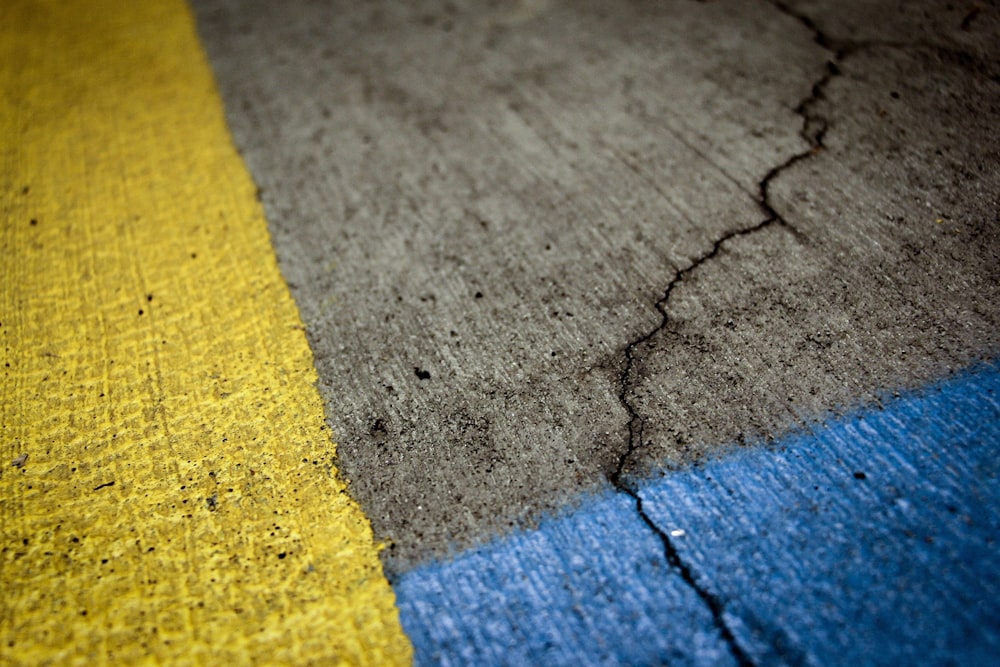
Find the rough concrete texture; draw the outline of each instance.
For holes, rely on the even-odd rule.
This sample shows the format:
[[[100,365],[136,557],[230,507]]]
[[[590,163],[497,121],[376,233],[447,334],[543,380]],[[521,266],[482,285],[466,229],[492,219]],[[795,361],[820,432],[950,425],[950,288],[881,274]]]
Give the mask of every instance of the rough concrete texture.
[[[284,3],[195,0],[201,31],[217,74],[237,143],[260,186],[282,268],[307,322],[343,470],[380,536],[393,542],[384,559],[391,574],[556,510],[579,492],[608,484],[632,492],[635,475],[696,459],[732,442],[759,440],[997,352],[1000,314],[1000,181],[998,13],[995,4],[708,2],[483,2]]]

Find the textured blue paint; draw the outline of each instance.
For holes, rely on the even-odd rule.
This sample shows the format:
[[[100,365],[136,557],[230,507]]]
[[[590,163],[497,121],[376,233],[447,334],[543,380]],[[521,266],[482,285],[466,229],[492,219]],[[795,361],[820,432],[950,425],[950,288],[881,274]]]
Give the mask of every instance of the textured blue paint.
[[[1000,373],[991,367],[894,403],[882,411],[868,411],[813,434],[788,439],[779,451],[745,451],[686,474],[666,476],[640,491],[645,512],[662,530],[683,529],[686,535],[672,540],[682,559],[699,575],[699,584],[726,602],[731,628],[745,650],[759,661],[785,660],[818,664],[999,664],[1000,658],[1000,404]]]
[[[892,402],[883,410],[869,410],[783,442],[780,448],[751,449],[646,483],[640,491],[645,513],[666,533],[683,529],[684,535],[670,538],[702,588],[724,604],[724,619],[745,651],[761,664],[995,664],[1000,652],[1000,415],[1000,370],[991,365]],[[540,528],[408,573],[395,585],[403,623],[415,646],[419,664],[726,664],[732,661],[704,603],[664,561],[662,543],[638,517],[633,500],[619,493],[588,500],[571,515],[543,522]]]
[[[394,585],[403,623],[415,647],[417,665],[508,665],[732,664],[727,649],[713,625],[710,613],[665,560],[661,541],[637,516],[633,499],[614,493],[591,500],[567,517],[546,521],[539,530],[521,533],[487,547],[471,550],[451,562],[429,566],[409,573]]]

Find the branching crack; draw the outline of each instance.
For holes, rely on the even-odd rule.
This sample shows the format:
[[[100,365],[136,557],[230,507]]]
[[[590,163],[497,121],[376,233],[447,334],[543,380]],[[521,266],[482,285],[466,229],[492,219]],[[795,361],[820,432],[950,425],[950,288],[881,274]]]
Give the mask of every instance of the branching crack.
[[[752,234],[771,226],[777,225],[799,234],[777,211],[771,199],[770,186],[785,170],[823,150],[828,121],[814,110],[831,81],[841,74],[840,62],[860,46],[840,43],[824,33],[811,18],[794,10],[779,0],[771,0],[771,4],[779,11],[797,20],[812,33],[815,43],[832,53],[832,58],[827,61],[822,74],[812,85],[808,95],[801,100],[793,111],[803,119],[799,134],[808,147],[768,171],[758,184],[757,202],[766,217],[752,226],[731,231],[717,239],[709,250],[693,260],[687,267],[677,271],[654,306],[661,318],[654,328],[628,343],[624,350],[625,363],[619,376],[619,400],[628,414],[628,433],[625,451],[620,455],[615,468],[608,476],[610,483],[619,491],[634,499],[639,517],[660,539],[664,547],[666,559],[710,610],[715,626],[736,662],[742,667],[753,666],[754,662],[738,642],[726,620],[725,602],[701,584],[689,564],[684,561],[670,536],[658,527],[644,509],[642,499],[634,482],[625,477],[632,456],[643,446],[644,421],[631,397],[636,363],[642,348],[669,325],[668,305],[675,288],[703,265],[718,256],[724,246],[731,240]]]

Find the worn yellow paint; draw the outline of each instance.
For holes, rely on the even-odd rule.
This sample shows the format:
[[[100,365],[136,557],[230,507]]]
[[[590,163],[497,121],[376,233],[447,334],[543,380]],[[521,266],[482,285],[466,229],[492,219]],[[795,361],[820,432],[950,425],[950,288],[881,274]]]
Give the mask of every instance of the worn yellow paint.
[[[369,525],[338,478],[311,357],[296,310],[277,269],[253,184],[230,142],[218,96],[186,6],[178,0],[149,2],[4,0],[0,5],[0,566],[0,664],[408,664],[412,650],[400,627],[391,589],[382,574]]]

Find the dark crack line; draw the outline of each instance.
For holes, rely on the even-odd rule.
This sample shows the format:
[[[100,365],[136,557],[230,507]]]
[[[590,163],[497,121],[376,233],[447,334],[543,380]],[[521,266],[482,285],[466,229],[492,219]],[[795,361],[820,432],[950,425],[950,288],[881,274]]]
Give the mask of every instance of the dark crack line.
[[[855,40],[834,37],[826,33],[807,15],[795,9],[782,0],[766,0],[782,13],[796,20],[811,32],[816,43],[834,54],[834,61],[839,62],[853,53],[867,49],[880,48],[906,50],[919,50],[937,54],[942,60],[952,62],[965,67],[974,67],[984,76],[993,82],[1000,83],[1000,75],[995,70],[996,64],[969,51],[949,46],[924,39],[898,40],[877,39]],[[974,8],[966,18],[974,18],[980,13]],[[960,28],[964,32],[967,27],[964,21]]]
[[[784,224],[776,214],[751,227],[732,232],[715,241],[711,250],[698,258],[686,268],[676,273],[655,307],[661,317],[658,326],[628,344],[625,349],[625,366],[619,377],[619,400],[629,414],[627,449],[619,458],[615,470],[609,474],[609,480],[616,490],[629,496],[635,501],[637,511],[641,519],[660,540],[663,545],[667,561],[710,610],[714,624],[738,665],[742,667],[751,667],[755,664],[739,644],[725,619],[725,606],[722,600],[699,584],[690,566],[683,560],[670,537],[660,529],[645,511],[638,489],[625,481],[623,476],[628,460],[641,445],[645,423],[628,396],[638,348],[648,342],[668,325],[669,319],[667,305],[675,287],[699,267],[716,256],[726,242],[736,237],[748,235],[774,224]]]
[[[633,375],[640,349],[669,326],[668,305],[675,288],[703,265],[719,255],[724,245],[736,238],[747,236],[774,225],[784,227],[797,236],[802,236],[777,210],[771,200],[770,185],[785,171],[823,150],[828,120],[815,112],[814,107],[824,98],[826,89],[832,80],[841,74],[839,63],[860,45],[839,44],[825,34],[811,18],[794,10],[783,2],[772,0],[771,4],[779,11],[795,19],[811,32],[816,43],[833,54],[820,76],[793,111],[803,119],[799,135],[807,143],[807,148],[769,170],[758,184],[757,202],[766,217],[755,225],[729,232],[715,241],[710,249],[685,268],[677,271],[654,306],[660,315],[660,321],[653,329],[628,343],[624,350],[625,364],[619,376],[619,400],[628,415],[628,433],[626,450],[619,456],[615,469],[607,476],[614,489],[634,499],[639,517],[661,541],[667,561],[709,609],[715,626],[737,664],[743,667],[753,667],[756,663],[743,649],[726,620],[726,610],[724,601],[700,583],[691,567],[681,556],[670,536],[659,527],[646,512],[637,486],[624,478],[630,459],[642,445],[645,423],[629,395],[634,384]]]
[[[770,0],[772,5],[780,12],[796,20],[811,32],[815,43],[832,54],[832,58],[827,61],[823,73],[813,84],[808,95],[801,100],[793,111],[803,119],[799,135],[807,143],[807,150],[797,153],[784,162],[772,168],[759,183],[758,203],[770,218],[795,232],[793,227],[777,212],[771,201],[770,186],[779,175],[796,164],[824,150],[824,141],[829,125],[828,120],[814,111],[814,107],[824,98],[826,89],[832,80],[841,75],[840,65],[846,56],[864,46],[835,40],[822,31],[810,17],[796,11],[780,0]]]

